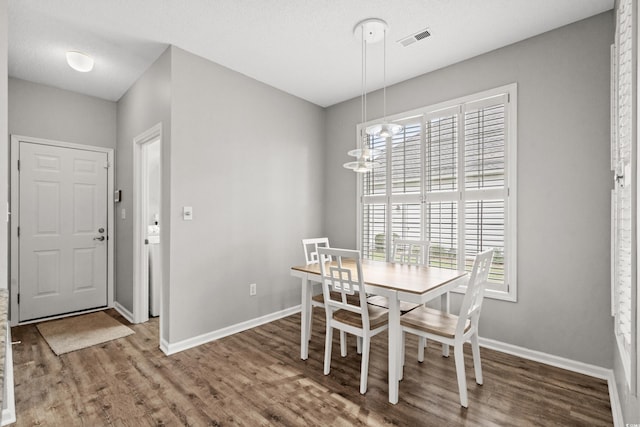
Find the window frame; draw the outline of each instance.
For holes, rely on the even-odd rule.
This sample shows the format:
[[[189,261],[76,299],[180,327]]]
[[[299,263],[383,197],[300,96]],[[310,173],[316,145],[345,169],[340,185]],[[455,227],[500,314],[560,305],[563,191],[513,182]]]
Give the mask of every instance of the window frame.
[[[458,210],[464,210],[465,202],[473,192],[495,192],[503,191],[505,207],[504,212],[505,218],[504,225],[505,281],[502,289],[486,288],[485,297],[513,302],[517,302],[517,118],[517,82],[506,85],[397,114],[388,116],[386,120],[399,123],[421,122],[421,181],[420,192],[416,194],[394,194],[391,183],[392,171],[392,155],[385,155],[382,161],[386,162],[386,185],[385,194],[364,195],[364,174],[358,174],[356,203],[357,207],[357,227],[356,234],[358,250],[362,251],[363,225],[364,204],[382,204],[387,206],[387,211],[396,204],[423,204],[427,201],[449,200],[458,202]],[[447,191],[439,195],[427,193],[425,189],[425,171],[426,167],[424,157],[425,124],[426,118],[443,111],[457,109],[459,115],[464,115],[463,105],[475,104],[500,95],[506,95],[505,110],[505,144],[504,148],[505,174],[505,189],[471,190],[462,188],[464,180],[464,164],[458,163],[458,187],[453,191]],[[377,119],[356,125],[356,139],[358,148],[362,148],[361,134],[367,126],[382,122]],[[393,215],[385,215],[386,247],[390,248]],[[464,224],[459,212],[457,218],[458,240],[457,248],[462,248],[461,242],[464,238]],[[460,135],[457,143],[459,160],[463,154],[465,140]],[[464,254],[458,249],[458,269],[463,266]],[[464,293],[467,286],[461,285],[454,292]],[[424,237],[427,222],[422,220],[421,231]],[[387,153],[390,148],[392,138],[386,140]],[[458,128],[464,125],[464,120],[458,120]],[[385,254],[389,261],[389,250]]]

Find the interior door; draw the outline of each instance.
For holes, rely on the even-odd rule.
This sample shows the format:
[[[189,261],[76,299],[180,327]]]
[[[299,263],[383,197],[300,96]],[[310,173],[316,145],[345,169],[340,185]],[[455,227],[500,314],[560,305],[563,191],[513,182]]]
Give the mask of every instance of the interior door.
[[[108,302],[107,295],[107,174],[108,160],[107,153],[20,141],[19,157],[19,320],[24,321],[106,306]]]

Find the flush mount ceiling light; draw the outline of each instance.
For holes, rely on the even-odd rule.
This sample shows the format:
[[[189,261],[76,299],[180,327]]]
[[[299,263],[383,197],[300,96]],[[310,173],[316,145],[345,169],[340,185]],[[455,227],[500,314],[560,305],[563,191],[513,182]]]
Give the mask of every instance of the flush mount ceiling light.
[[[89,56],[81,52],[75,51],[66,51],[66,57],[68,65],[75,70],[81,72],[88,72],[92,70],[94,65],[94,60]]]

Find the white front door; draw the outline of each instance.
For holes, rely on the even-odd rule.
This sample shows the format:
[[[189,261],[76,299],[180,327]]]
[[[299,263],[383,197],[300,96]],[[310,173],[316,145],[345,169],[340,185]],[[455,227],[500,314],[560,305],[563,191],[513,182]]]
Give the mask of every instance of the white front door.
[[[108,153],[20,141],[19,149],[19,322],[89,309],[107,306],[107,201]]]

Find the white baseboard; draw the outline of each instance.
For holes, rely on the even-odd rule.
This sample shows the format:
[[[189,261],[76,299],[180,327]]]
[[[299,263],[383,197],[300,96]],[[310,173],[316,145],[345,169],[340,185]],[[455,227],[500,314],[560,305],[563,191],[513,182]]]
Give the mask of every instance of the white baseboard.
[[[7,328],[6,345],[10,347],[6,349],[6,358],[5,362],[6,370],[4,374],[4,387],[7,394],[4,399],[3,406],[5,405],[8,407],[2,409],[0,424],[1,426],[16,423],[15,398],[13,368],[13,360],[11,344],[12,342],[10,328]]]
[[[614,426],[622,426],[624,425],[621,407],[614,374],[612,369],[608,369],[561,357],[493,340],[480,337],[479,340],[480,346],[505,353],[575,372],[601,379],[607,380]]]
[[[4,426],[12,424],[16,422],[17,421],[16,417],[15,408],[11,409],[7,408],[8,409],[2,409],[1,417],[0,426]]]
[[[618,391],[617,384],[613,370],[611,370],[610,375],[608,379],[608,386],[611,404],[612,415],[614,424],[614,427],[622,427],[625,425],[624,422],[621,403],[620,403]]]
[[[127,320],[131,323],[135,323],[133,320],[134,318],[133,314],[122,305],[119,302],[115,301],[113,306],[115,310],[119,313]]]
[[[300,312],[302,306],[299,305],[283,310],[243,322],[224,328],[174,343],[169,343],[161,339],[160,349],[166,354],[169,355],[182,351],[231,335],[289,316],[294,314]]]
[[[3,409],[2,412],[0,425],[3,426],[15,423],[17,421],[15,413],[7,409]]]
[[[611,370],[597,366],[537,351],[485,338],[480,337],[479,342],[482,347],[521,357],[526,359],[543,363],[549,365],[601,379],[609,380]]]
[[[160,345],[159,347],[164,354],[165,352],[165,355],[169,355],[169,343],[163,338],[161,338],[160,341]]]

